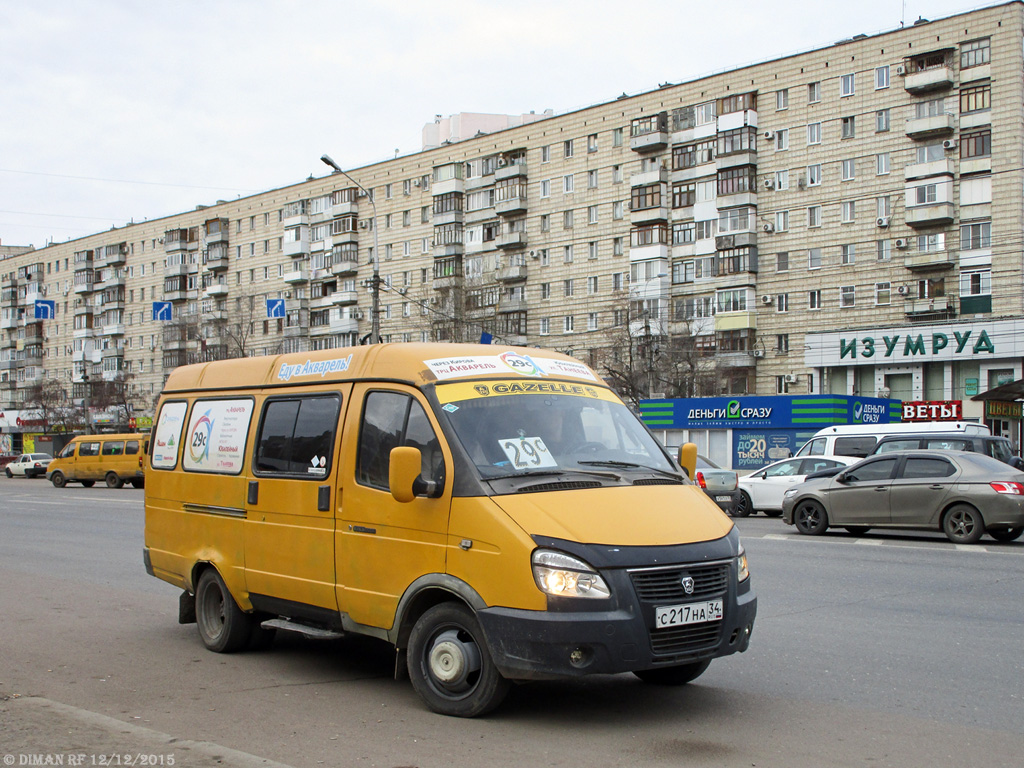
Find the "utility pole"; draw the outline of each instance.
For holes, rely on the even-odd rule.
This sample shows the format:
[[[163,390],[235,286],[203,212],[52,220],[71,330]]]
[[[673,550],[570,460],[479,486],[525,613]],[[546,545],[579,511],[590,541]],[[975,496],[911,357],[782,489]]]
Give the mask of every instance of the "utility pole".
[[[380,290],[381,280],[379,272],[379,254],[376,207],[373,197],[367,190],[347,173],[328,155],[324,154],[320,159],[337,173],[341,174],[360,190],[369,200],[373,214],[372,225],[374,243],[372,260],[372,275],[370,283],[371,291],[371,324],[370,343],[380,343],[380,337]]]

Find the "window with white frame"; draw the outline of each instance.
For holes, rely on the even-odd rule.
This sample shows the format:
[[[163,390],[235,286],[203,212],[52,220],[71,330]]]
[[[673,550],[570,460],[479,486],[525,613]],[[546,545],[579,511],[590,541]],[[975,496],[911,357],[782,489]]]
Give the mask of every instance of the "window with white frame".
[[[855,256],[856,248],[855,244],[842,244],[840,247],[840,263],[843,265],[851,265],[855,263]]]
[[[855,94],[855,74],[847,74],[840,77],[840,97],[846,97],[851,96]]]
[[[563,193],[567,194],[574,192],[574,174],[569,174],[564,176],[563,177]]]
[[[822,223],[822,206],[809,206],[807,209],[807,226],[810,228],[820,227]]]
[[[884,196],[880,196],[876,198],[876,217],[891,217],[891,196],[886,195]]]
[[[807,176],[807,186],[815,186],[821,184],[822,178],[822,168],[821,164],[808,165],[806,170]]]
[[[808,292],[808,309],[813,310],[818,310],[822,308],[822,294],[821,289],[816,289]]]
[[[876,90],[888,88],[890,84],[890,67],[887,65],[875,68],[875,88]]]
[[[890,111],[888,108],[876,111],[876,132],[888,132],[891,126],[890,117]]]
[[[775,171],[775,186],[776,190],[785,190],[789,188],[789,169]]]
[[[841,223],[850,223],[855,221],[855,209],[856,205],[855,201],[843,201],[841,204]]]
[[[778,151],[789,149],[789,129],[780,129],[775,132],[775,149]]]
[[[885,175],[890,173],[891,167],[891,162],[890,153],[886,152],[884,153],[880,153],[876,155],[876,175]]]
[[[960,296],[978,296],[991,294],[991,269],[981,270],[965,271],[960,274]]]
[[[550,196],[550,180],[540,180],[540,198],[546,198]]]
[[[570,315],[568,316],[564,316],[563,321],[563,331],[566,333],[570,333],[574,332],[574,316]]]
[[[589,170],[588,173],[588,189],[596,189],[598,186],[598,170]]]
[[[539,323],[539,335],[548,335],[550,332],[550,318],[540,318]]]
[[[776,91],[776,111],[788,109],[789,103],[789,96],[788,89],[783,89]]]
[[[597,205],[593,205],[588,207],[588,224],[592,225],[598,223],[599,219],[598,207]]]
[[[820,102],[821,98],[821,84],[820,81],[814,82],[808,84],[808,103],[811,104]]]
[[[937,200],[937,193],[938,185],[933,183],[920,185],[914,188],[914,205],[921,205],[934,204]]]
[[[788,293],[776,294],[776,312],[784,313],[789,311],[789,297]]]
[[[856,161],[853,159],[846,159],[841,161],[841,181],[847,181],[854,180],[856,175]]]
[[[927,163],[945,159],[946,155],[946,151],[941,141],[923,145],[916,147],[916,164]]]
[[[971,250],[986,249],[991,247],[991,222],[979,222],[962,224],[960,229],[961,235],[961,251]]]
[[[588,331],[594,331],[598,330],[598,313],[593,312],[588,313],[587,328]]]
[[[885,239],[876,241],[876,261],[890,261],[892,257],[892,245],[891,240]]]
[[[820,269],[822,265],[822,248],[811,248],[808,252],[808,269],[814,270],[815,269]]]
[[[843,308],[855,307],[855,286],[840,286],[840,307]]]
[[[783,211],[777,211],[775,215],[775,230],[778,232],[786,232],[789,228],[789,213],[788,209]]]
[[[807,144],[810,145],[820,144],[822,139],[821,124],[820,122],[816,122],[807,125]]]
[[[856,134],[856,129],[855,116],[841,117],[841,139],[847,139],[854,138]]]
[[[889,305],[891,302],[891,282],[880,282],[875,284],[875,305]]]

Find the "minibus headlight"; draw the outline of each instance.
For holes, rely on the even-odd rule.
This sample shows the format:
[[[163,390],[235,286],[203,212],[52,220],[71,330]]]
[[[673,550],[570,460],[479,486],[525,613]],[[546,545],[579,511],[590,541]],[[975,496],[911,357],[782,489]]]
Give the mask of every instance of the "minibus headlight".
[[[738,582],[742,583],[744,581],[749,578],[749,573],[747,560],[745,550],[740,543],[737,559],[737,568]]]
[[[535,550],[532,556],[532,567],[535,580],[539,589],[546,594],[558,597],[592,598],[605,599],[610,596],[610,591],[602,577],[584,561],[564,553],[550,550]]]

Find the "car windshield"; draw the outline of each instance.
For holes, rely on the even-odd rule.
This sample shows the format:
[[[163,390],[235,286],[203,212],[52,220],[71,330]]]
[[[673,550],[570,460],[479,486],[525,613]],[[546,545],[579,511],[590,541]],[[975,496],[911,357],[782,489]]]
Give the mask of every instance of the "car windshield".
[[[593,472],[605,469],[616,472],[635,470],[680,474],[661,447],[639,421],[613,393],[603,387],[548,381],[514,381],[461,382],[437,385],[436,393],[444,415],[467,453],[485,479],[519,473],[557,474],[563,471]]]
[[[1005,463],[1010,463],[1013,454],[1009,442],[1000,440],[985,441],[992,457],[997,459]]]

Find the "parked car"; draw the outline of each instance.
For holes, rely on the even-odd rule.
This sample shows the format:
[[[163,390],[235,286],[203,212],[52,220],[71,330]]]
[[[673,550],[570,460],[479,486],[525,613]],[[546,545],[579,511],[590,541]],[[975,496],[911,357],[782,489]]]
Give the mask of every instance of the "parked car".
[[[698,455],[694,480],[704,491],[722,510],[731,515],[739,502],[738,475],[735,471],[721,468],[708,458]]]
[[[808,475],[826,470],[833,469],[837,472],[861,460],[857,457],[835,456],[814,456],[784,459],[771,464],[751,474],[739,478],[740,499],[733,515],[739,517],[744,517],[762,510],[768,517],[779,517],[782,513],[782,504],[785,491],[797,484],[803,482]]]
[[[831,526],[841,526],[851,533],[862,534],[874,527],[911,528],[943,531],[953,543],[964,544],[977,542],[985,532],[1000,542],[1014,541],[1024,533],[1024,473],[994,458],[974,452],[927,450],[913,450],[873,456],[853,465],[830,478],[810,479],[786,491],[783,503],[783,521],[804,534],[821,534]]]
[[[27,454],[23,454],[6,466],[5,473],[8,478],[16,476],[23,476],[29,478],[39,477],[46,473],[48,465],[54,459],[51,455],[44,453],[31,453]]]
[[[835,455],[859,457],[867,457],[878,442],[885,436],[898,436],[930,432],[934,433],[939,432],[966,435],[990,435],[991,431],[987,425],[970,422],[929,422],[909,423],[902,422],[883,424],[857,424],[835,425],[821,429],[797,451],[796,456]]]
[[[956,432],[938,433],[934,432],[899,436],[893,435],[880,438],[870,455],[874,455],[896,451],[926,449],[971,451],[991,456],[1018,469],[1024,468],[1024,464],[1020,457],[1014,454],[1012,443],[1005,437],[986,434],[965,434]]]

